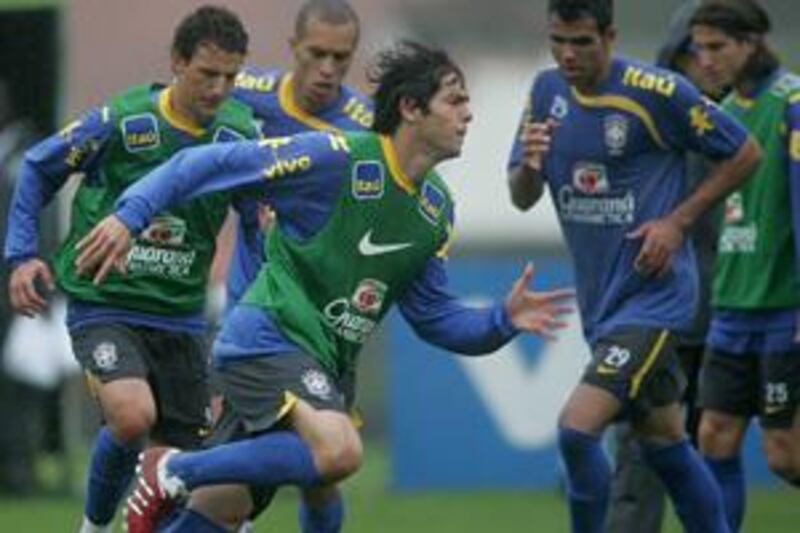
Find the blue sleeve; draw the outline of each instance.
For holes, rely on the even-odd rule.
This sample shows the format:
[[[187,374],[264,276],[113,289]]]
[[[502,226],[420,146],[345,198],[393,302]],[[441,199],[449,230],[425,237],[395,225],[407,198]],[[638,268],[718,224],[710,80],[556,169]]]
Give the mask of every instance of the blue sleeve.
[[[83,174],[83,179],[90,180],[96,177],[102,154],[111,134],[113,125],[109,118],[107,109],[92,109],[80,119],[70,124],[60,132],[45,139],[28,150],[20,166],[14,192],[9,206],[7,230],[3,257],[12,266],[38,255],[39,217],[41,210],[48,205],[70,176],[77,173]]]
[[[679,151],[691,151],[700,153],[713,160],[727,159],[735,155],[748,138],[748,132],[740,122],[723,110],[714,102],[701,94],[698,89],[681,76],[676,75],[676,88],[672,96],[658,97],[660,102],[666,103],[654,112],[658,127],[668,144]]]
[[[432,258],[428,262],[422,274],[414,281],[409,289],[398,302],[400,312],[419,336],[427,342],[447,350],[467,355],[479,355],[493,352],[507,343],[517,334],[503,303],[497,303],[490,307],[468,307],[446,290],[447,276],[442,258]]]
[[[125,191],[116,203],[116,214],[131,231],[139,233],[156,213],[205,194],[244,187],[250,188],[248,193],[270,205],[277,212],[280,224],[302,223],[302,218],[322,204],[323,209],[330,209],[341,183],[330,175],[342,176],[347,164],[349,149],[343,137],[328,133],[315,132],[289,137],[208,145],[183,150],[139,180]]]
[[[800,280],[800,92],[791,99],[787,110],[786,119],[789,143],[789,170],[788,174],[790,183],[790,189],[792,212],[792,221],[794,233],[795,255],[796,274]]]

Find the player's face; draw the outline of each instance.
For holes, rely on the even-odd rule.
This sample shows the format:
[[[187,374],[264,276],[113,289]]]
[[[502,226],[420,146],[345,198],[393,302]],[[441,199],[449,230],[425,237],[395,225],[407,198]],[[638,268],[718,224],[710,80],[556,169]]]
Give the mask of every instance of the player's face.
[[[713,27],[702,25],[694,25],[692,29],[692,41],[701,71],[710,84],[717,87],[727,87],[734,84],[746,65],[748,60],[755,50],[754,44],[746,40],[738,40]]]
[[[223,101],[228,95],[244,59],[242,54],[225,51],[213,44],[200,44],[192,57],[188,60],[173,53],[172,65],[175,81],[173,85],[174,97],[173,104],[179,112],[199,124],[203,124],[212,119]]]
[[[295,96],[301,106],[307,111],[313,112],[328,105],[338,96],[342,82],[350,67],[357,44],[358,30],[354,21],[341,24],[330,24],[312,16],[307,20],[304,35],[293,37],[290,41],[295,60],[293,76]]]
[[[469,122],[473,119],[469,104],[469,97],[462,77],[455,73],[449,73],[442,78],[439,89],[430,100],[427,113],[420,112],[417,134],[427,146],[429,150],[439,161],[459,156],[461,151]]]
[[[598,28],[596,20],[589,17],[582,17],[570,22],[564,21],[556,15],[551,15],[549,22],[549,35],[552,54],[562,74],[571,85],[584,90],[590,90],[602,81],[607,71],[610,61],[613,42],[615,34],[613,29],[609,28],[601,33]]]

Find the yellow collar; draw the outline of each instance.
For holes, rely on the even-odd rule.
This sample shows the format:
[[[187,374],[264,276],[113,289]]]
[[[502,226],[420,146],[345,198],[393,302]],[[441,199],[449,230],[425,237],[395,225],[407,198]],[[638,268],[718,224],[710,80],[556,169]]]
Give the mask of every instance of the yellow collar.
[[[160,92],[158,104],[159,110],[164,119],[171,125],[177,129],[184,131],[196,137],[200,137],[205,133],[205,129],[198,126],[188,119],[179,114],[172,105],[171,100],[172,89],[171,85]]]
[[[399,187],[409,194],[414,195],[417,189],[413,181],[405,174],[400,165],[394,145],[390,137],[380,134],[379,138],[382,150],[387,163],[390,174]]]
[[[279,103],[284,112],[291,117],[312,129],[326,131],[339,132],[339,129],[302,109],[296,101],[294,95],[293,73],[289,72],[281,80],[278,92]]]

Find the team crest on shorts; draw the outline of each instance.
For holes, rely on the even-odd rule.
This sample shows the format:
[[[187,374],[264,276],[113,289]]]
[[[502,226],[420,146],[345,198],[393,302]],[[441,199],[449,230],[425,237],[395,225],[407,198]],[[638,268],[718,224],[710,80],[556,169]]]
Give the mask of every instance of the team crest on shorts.
[[[102,342],[95,347],[92,356],[98,370],[105,372],[113,371],[116,367],[118,362],[118,356],[115,344],[111,342]]]
[[[301,378],[302,382],[309,394],[325,400],[331,399],[332,388],[328,377],[322,372],[315,369],[309,369],[304,372]]]
[[[623,154],[625,146],[627,145],[629,125],[628,120],[623,115],[617,114],[613,114],[606,117],[604,121],[605,135],[605,142],[611,156],[619,156]]]

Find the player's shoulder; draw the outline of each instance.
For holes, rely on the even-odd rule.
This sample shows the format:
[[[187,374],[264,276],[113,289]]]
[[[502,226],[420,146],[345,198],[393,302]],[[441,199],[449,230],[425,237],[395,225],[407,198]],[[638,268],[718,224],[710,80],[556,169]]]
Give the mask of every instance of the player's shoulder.
[[[800,76],[793,72],[787,70],[783,70],[777,74],[771,88],[771,92],[780,98],[786,100],[792,104],[800,103]]]
[[[615,89],[636,100],[651,101],[663,101],[672,99],[684,92],[692,89],[691,84],[679,73],[639,60],[621,56],[617,56],[612,65],[612,84]]]
[[[337,117],[331,117],[332,120],[338,123],[337,126],[345,130],[361,130],[370,128],[374,120],[374,107],[372,99],[357,88],[349,85],[343,85],[336,109]]]
[[[240,92],[260,94],[271,93],[277,92],[281,80],[286,74],[286,70],[275,67],[263,67],[252,65],[247,65],[240,70],[236,77],[234,85],[234,90]]]
[[[538,96],[554,92],[569,87],[556,65],[552,65],[538,71],[534,77],[531,87],[531,93]]]

